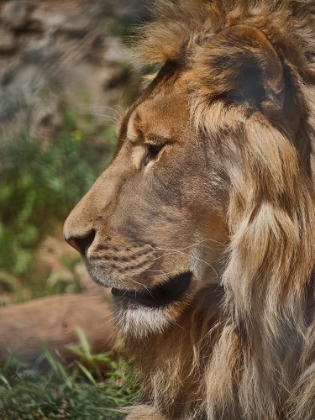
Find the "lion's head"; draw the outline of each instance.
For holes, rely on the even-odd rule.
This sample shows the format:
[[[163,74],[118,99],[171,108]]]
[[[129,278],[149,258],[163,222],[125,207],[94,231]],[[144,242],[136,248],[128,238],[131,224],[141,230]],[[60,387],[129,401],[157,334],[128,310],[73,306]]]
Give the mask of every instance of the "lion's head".
[[[119,145],[113,162],[73,211],[65,225],[65,236],[85,257],[90,274],[98,282],[112,289],[118,321],[126,331],[131,325],[132,333],[146,334],[150,330],[159,331],[188,303],[199,284],[220,281],[221,259],[227,239],[226,217],[229,185],[227,174],[214,154],[206,153],[206,136],[197,133],[190,119],[187,86],[192,75],[186,72],[181,73],[181,66],[169,61],[163,68],[155,80],[123,117],[119,130]]]
[[[158,75],[123,116],[118,133],[119,143],[112,163],[68,217],[64,229],[66,240],[83,255],[92,278],[97,282],[112,289],[114,307],[117,323],[129,341],[143,374],[149,398],[169,419],[315,419],[315,380],[309,379],[315,352],[314,326],[315,196],[314,182],[315,120],[315,19],[313,2],[277,1],[179,1],[158,1],[155,21],[145,26],[138,50],[147,63],[163,65]]]

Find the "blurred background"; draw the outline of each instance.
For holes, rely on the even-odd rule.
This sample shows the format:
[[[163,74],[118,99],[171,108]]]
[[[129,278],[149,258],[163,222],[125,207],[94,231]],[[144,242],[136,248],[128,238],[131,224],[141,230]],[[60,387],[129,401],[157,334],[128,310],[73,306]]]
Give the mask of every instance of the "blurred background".
[[[63,222],[69,212],[109,163],[116,143],[116,123],[125,108],[134,100],[139,84],[135,60],[126,49],[125,40],[132,31],[135,19],[140,20],[141,9],[139,1],[82,0],[68,1],[55,0],[32,3],[22,1],[0,2],[0,178],[1,182],[0,197],[0,266],[1,304],[18,302],[51,294],[77,291],[80,285],[76,278],[81,272],[81,260],[64,242],[61,235]]]
[[[74,398],[75,406],[80,406],[75,396],[64,400],[54,387],[57,382],[76,390],[78,380],[82,389],[87,383],[99,391],[110,378],[119,390],[122,383],[122,361],[118,363],[112,350],[110,300],[108,293],[92,282],[79,255],[66,244],[62,237],[62,226],[67,215],[112,159],[116,141],[116,123],[126,107],[131,104],[137,95],[141,82],[141,69],[137,59],[128,51],[128,42],[133,36],[135,25],[150,18],[146,1],[134,0],[0,1],[0,363],[0,419],[83,418],[120,418],[121,414],[113,409],[128,401],[108,391],[113,400],[92,403],[104,408],[99,412],[86,411],[86,398],[79,392],[83,407],[75,413],[70,410],[70,399]],[[47,373],[41,377],[48,364],[53,380],[47,382]]]

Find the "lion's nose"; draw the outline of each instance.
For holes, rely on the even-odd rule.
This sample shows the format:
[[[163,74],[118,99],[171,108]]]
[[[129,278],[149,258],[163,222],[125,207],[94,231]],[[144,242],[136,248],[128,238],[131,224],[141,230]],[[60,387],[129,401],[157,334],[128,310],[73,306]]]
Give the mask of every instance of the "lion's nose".
[[[69,245],[70,245],[84,256],[85,256],[88,249],[92,243],[95,237],[96,233],[94,229],[88,233],[84,236],[77,237],[73,236],[69,236],[65,235],[65,239]]]

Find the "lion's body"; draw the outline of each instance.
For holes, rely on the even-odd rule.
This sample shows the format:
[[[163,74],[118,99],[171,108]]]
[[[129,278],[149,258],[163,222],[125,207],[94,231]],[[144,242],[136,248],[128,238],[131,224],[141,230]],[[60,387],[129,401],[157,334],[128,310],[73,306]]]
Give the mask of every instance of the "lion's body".
[[[113,288],[115,317],[129,352],[141,375],[146,406],[136,407],[128,419],[181,420],[315,420],[315,63],[315,5],[313,1],[304,2],[288,1],[179,0],[158,2],[155,20],[144,28],[138,51],[147,62],[164,64],[160,72],[122,119],[119,131],[119,143],[114,161],[70,215],[65,226],[65,238],[85,256],[90,273],[97,282]]]

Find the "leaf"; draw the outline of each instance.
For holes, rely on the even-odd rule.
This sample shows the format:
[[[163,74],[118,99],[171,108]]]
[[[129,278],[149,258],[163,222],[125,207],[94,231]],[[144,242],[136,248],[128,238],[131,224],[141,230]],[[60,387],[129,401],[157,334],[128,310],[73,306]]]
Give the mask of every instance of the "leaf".
[[[91,348],[84,332],[80,327],[77,327],[76,330],[79,340],[80,345],[82,348],[84,352],[90,359],[91,356],[91,352],[90,354]]]
[[[97,384],[92,375],[79,361],[75,361],[76,365],[80,368],[85,375],[90,381],[93,385],[97,386]]]

